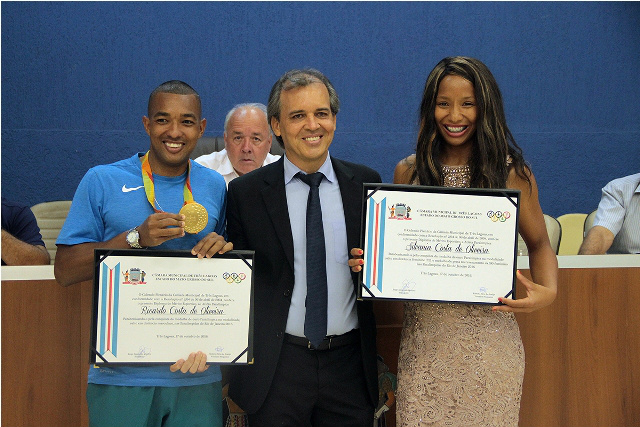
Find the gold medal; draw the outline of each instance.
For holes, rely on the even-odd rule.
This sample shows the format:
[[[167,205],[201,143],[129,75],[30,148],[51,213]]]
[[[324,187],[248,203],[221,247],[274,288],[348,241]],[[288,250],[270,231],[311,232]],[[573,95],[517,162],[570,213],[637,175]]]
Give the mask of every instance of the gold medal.
[[[206,209],[200,204],[196,202],[192,202],[184,205],[179,212],[181,214],[185,216],[185,224],[184,228],[185,232],[192,234],[198,233],[204,229],[208,222],[208,214]]]

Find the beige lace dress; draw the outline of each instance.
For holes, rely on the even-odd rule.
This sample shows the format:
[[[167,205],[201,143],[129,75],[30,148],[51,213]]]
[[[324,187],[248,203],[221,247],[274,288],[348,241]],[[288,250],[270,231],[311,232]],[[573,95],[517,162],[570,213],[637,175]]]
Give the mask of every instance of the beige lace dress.
[[[430,426],[463,426],[486,427],[517,426],[524,373],[524,351],[517,323],[512,313],[493,313],[490,306],[457,304],[406,302],[398,363],[397,425],[405,427]],[[469,170],[467,166],[444,168],[446,186],[469,187]]]

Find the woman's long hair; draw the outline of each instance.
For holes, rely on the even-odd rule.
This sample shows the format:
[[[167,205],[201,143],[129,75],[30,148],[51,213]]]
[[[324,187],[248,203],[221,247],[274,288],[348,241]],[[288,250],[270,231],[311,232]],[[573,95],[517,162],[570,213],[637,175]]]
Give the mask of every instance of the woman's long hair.
[[[476,188],[505,188],[509,172],[508,157],[516,173],[531,184],[529,177],[530,171],[524,160],[521,149],[515,141],[506,123],[501,93],[495,79],[488,68],[479,60],[467,57],[447,57],[440,61],[431,72],[426,81],[420,109],[420,127],[416,150],[416,159],[410,181],[423,185],[443,186],[444,182],[440,157],[446,143],[440,134],[434,116],[437,95],[441,81],[446,75],[457,75],[472,83],[476,100],[477,112],[476,130],[473,136],[472,152],[469,162],[471,176],[470,186]]]

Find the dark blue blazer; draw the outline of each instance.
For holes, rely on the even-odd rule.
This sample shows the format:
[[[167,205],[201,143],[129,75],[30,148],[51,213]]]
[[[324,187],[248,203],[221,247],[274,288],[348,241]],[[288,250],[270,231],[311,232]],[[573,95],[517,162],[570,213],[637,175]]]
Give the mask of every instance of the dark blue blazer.
[[[229,183],[227,203],[227,234],[235,249],[254,250],[254,365],[226,368],[229,381],[229,396],[248,413],[255,413],[264,402],[273,380],[282,345],[294,283],[294,250],[284,182],[284,159],[276,162],[239,177]],[[348,249],[360,246],[360,233],[362,209],[362,183],[367,182],[381,182],[380,174],[365,166],[339,160],[332,157],[331,161],[340,187],[346,223]],[[378,386],[376,356],[376,325],[371,303],[367,301],[357,301],[357,310],[361,337],[362,361],[372,406],[378,403]],[[357,275],[353,274],[354,293],[357,291]]]

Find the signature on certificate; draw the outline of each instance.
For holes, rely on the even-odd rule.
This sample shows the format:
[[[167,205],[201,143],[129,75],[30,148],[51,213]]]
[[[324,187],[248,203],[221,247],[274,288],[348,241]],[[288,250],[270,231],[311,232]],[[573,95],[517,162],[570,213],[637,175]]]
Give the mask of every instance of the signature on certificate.
[[[144,346],[140,346],[139,350],[137,352],[133,353],[136,356],[146,356],[151,354],[151,350],[147,348]]]
[[[408,280],[410,279],[405,279],[402,283],[401,291],[406,291],[413,290],[415,287],[415,282]]]

